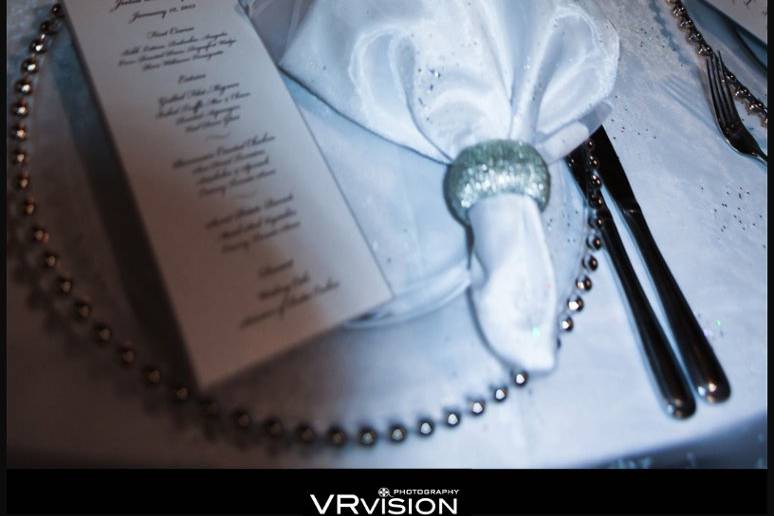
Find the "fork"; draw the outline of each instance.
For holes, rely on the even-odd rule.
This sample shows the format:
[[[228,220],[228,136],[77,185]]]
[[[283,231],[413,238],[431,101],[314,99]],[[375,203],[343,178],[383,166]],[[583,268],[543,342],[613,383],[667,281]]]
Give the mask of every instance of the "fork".
[[[767,165],[767,156],[762,150],[742,122],[735,105],[734,99],[726,79],[726,68],[719,53],[712,53],[707,60],[707,70],[713,107],[719,127],[726,141],[739,153],[755,157]]]

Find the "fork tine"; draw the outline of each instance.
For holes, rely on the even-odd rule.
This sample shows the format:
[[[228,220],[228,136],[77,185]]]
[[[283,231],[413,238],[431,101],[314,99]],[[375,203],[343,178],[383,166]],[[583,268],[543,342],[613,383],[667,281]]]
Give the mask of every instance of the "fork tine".
[[[720,54],[711,53],[708,57],[706,64],[710,92],[712,100],[712,106],[715,113],[715,117],[724,138],[737,152],[759,159],[767,165],[767,158],[753,137],[741,121],[730,86],[727,76],[728,75]]]
[[[720,113],[720,107],[718,104],[718,95],[715,86],[715,74],[713,73],[712,58],[706,60],[707,70],[707,82],[709,82],[710,90],[710,97],[712,97],[712,109],[715,113],[715,117],[717,120],[719,125],[723,126],[723,117]]]
[[[734,118],[733,113],[734,110],[733,101],[730,102],[726,94],[727,92],[724,80],[724,74],[721,62],[716,54],[713,54],[712,58],[713,68],[713,72],[715,76],[715,83],[720,105],[723,115],[724,126],[729,127],[733,125]]]
[[[725,99],[730,111],[730,121],[733,123],[741,123],[741,119],[736,108],[733,94],[731,92],[730,86],[726,78],[726,69],[721,56],[719,52],[717,54],[719,73],[721,74],[722,82],[722,89]]]
[[[718,89],[718,84],[714,59],[710,56],[706,63],[707,72],[711,98],[717,121],[722,130],[727,125],[726,118]]]
[[[712,82],[713,82],[717,99],[717,104],[720,114],[721,122],[724,128],[731,124],[731,117],[727,102],[723,92],[723,86],[721,74],[719,66],[719,62],[716,54],[712,54],[709,59],[712,75]]]

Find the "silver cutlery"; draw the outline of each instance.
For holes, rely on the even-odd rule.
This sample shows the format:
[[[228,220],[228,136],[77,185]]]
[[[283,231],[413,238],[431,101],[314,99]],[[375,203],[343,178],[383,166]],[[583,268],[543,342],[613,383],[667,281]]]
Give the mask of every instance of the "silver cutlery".
[[[700,397],[711,403],[722,402],[729,398],[731,390],[728,380],[711,346],[659,249],[651,233],[618,157],[604,129],[600,128],[592,138],[599,163],[598,171],[608,191],[621,212],[623,219],[628,226],[654,284],[674,337],[675,343],[693,387]]]
[[[594,211],[590,223],[600,231],[602,242],[616,272],[634,320],[645,360],[648,365],[659,394],[661,402],[668,414],[679,419],[689,418],[695,411],[696,403],[671,346],[632,266],[601,190],[602,181],[597,171],[598,162],[592,160],[587,146],[583,145],[571,153],[568,161],[574,177],[584,195]]]
[[[727,71],[719,53],[712,53],[706,60],[707,71],[713,108],[721,132],[728,143],[741,154],[752,156],[767,165],[767,156],[760,148],[756,141],[741,121],[727,79]]]

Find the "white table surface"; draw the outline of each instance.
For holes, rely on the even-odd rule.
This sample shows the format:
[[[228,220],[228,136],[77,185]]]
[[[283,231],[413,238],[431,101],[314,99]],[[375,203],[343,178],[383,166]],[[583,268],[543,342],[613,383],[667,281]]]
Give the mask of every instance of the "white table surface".
[[[412,438],[400,446],[382,443],[371,449],[356,448],[274,451],[260,447],[242,450],[227,442],[209,442],[198,430],[180,427],[168,412],[157,410],[110,378],[117,372],[82,356],[89,353],[69,344],[68,336],[39,308],[28,281],[19,278],[12,258],[7,267],[8,448],[10,465],[352,467],[560,467],[599,465],[642,467],[675,464],[761,466],[766,464],[767,378],[767,170],[758,163],[737,154],[722,142],[712,117],[703,80],[703,63],[683,38],[662,0],[601,1],[621,36],[622,55],[611,117],[605,123],[660,248],[710,339],[733,385],[732,398],[720,407],[700,403],[696,415],[686,421],[670,420],[658,407],[611,269],[603,253],[586,309],[577,320],[577,330],[563,338],[559,368],[477,419],[467,418],[455,431],[440,429],[429,439]],[[723,19],[698,1],[686,2],[709,42],[722,50],[728,66],[766,102],[767,80],[735,39],[723,32]],[[8,76],[14,78],[33,29],[49,2],[10,0],[8,4]],[[454,325],[454,314],[467,308],[463,299],[415,324],[422,332]],[[100,248],[103,229],[95,229],[84,246]],[[434,367],[418,363],[417,378],[432,378]],[[750,125],[765,144],[765,134],[752,119]],[[340,400],[335,409],[346,415],[347,405]],[[652,294],[640,263],[635,259],[641,277]],[[114,300],[117,311],[130,310]]]

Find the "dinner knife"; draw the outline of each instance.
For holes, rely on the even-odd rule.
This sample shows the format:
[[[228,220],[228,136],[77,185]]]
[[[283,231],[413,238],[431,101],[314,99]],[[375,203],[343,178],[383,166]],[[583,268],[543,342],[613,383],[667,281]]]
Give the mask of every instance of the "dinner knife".
[[[681,356],[693,387],[700,397],[711,403],[721,402],[729,398],[731,391],[729,382],[712,348],[673,275],[666,263],[651,233],[618,157],[605,130],[601,127],[593,136],[594,150],[599,162],[598,171],[608,191],[619,209],[626,224],[629,228],[642,255],[648,271],[654,283]]]
[[[584,195],[594,210],[591,222],[600,232],[605,249],[618,276],[636,326],[639,339],[647,363],[660,396],[660,400],[667,413],[676,418],[682,419],[690,416],[695,412],[696,406],[694,398],[680,368],[678,361],[631,264],[611,214],[607,208],[600,187],[601,182],[598,175],[593,171],[587,146],[583,145],[571,153],[568,163],[575,179]]]

